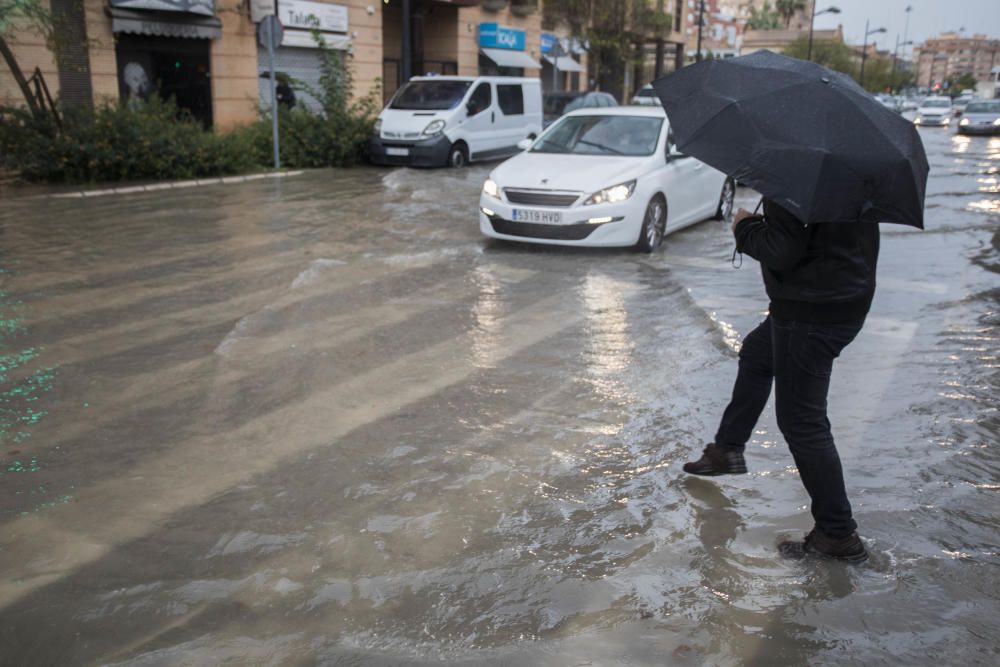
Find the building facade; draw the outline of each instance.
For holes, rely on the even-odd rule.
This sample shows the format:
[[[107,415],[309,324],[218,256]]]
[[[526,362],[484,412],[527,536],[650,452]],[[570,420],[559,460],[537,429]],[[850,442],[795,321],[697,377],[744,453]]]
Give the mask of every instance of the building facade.
[[[327,47],[349,55],[353,71],[353,96],[379,91],[386,100],[402,82],[404,60],[412,75],[433,74],[542,76],[546,89],[585,90],[588,86],[586,53],[580,43],[569,39],[566,31],[542,31],[539,3],[528,0],[70,0],[49,0],[54,11],[61,11],[74,35],[56,57],[47,47],[41,35],[16,27],[6,40],[27,78],[37,71],[54,97],[67,104],[90,105],[107,101],[126,101],[157,95],[172,98],[206,126],[223,130],[254,121],[270,102],[270,84],[267,49],[258,43],[258,24],[266,15],[275,14],[284,26],[282,41],[273,54],[277,81],[292,80],[298,105],[316,106],[312,91],[319,87],[321,54],[317,35]],[[0,66],[0,106],[24,105],[23,94],[7,66]],[[403,5],[409,6],[409,59],[403,59]],[[76,14],[68,13],[63,5],[78,7]]]
[[[914,59],[916,63],[917,86],[929,88],[939,86],[949,78],[966,74],[972,74],[977,81],[989,81],[992,69],[1000,64],[1000,40],[987,38],[984,34],[976,34],[970,37],[949,31],[926,41],[914,50]]]

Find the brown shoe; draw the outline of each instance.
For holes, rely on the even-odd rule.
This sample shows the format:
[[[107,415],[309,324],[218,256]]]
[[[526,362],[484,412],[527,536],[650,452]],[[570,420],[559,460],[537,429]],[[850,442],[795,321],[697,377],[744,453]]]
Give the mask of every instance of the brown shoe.
[[[711,442],[704,448],[702,457],[696,461],[684,463],[683,470],[687,473],[704,476],[716,476],[726,474],[743,474],[747,473],[746,463],[741,452],[736,450],[722,448]]]
[[[868,559],[868,554],[863,543],[857,533],[853,532],[844,538],[830,538],[815,528],[805,536],[803,541],[796,541],[792,540],[780,542],[778,546],[779,553],[784,557],[792,559],[801,559],[811,555],[816,555],[845,561],[851,563],[861,563]]]

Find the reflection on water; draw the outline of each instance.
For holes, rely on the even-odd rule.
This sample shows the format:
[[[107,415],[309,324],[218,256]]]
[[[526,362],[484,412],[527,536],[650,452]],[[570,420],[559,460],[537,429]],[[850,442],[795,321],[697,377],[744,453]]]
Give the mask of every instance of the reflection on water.
[[[579,288],[587,321],[586,328],[586,351],[584,355],[588,379],[598,394],[608,400],[628,404],[636,399],[622,381],[622,374],[631,364],[635,345],[630,334],[627,310],[625,306],[626,292],[630,290],[630,286],[604,274],[588,273]],[[655,354],[656,350],[649,350],[650,354]]]

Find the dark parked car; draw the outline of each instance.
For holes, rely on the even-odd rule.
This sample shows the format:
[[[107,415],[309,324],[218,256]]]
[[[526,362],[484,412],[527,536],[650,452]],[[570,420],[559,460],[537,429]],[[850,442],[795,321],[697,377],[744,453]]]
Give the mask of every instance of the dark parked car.
[[[544,95],[543,102],[543,111],[544,115],[543,126],[547,127],[553,122],[564,114],[581,108],[593,108],[618,106],[617,102],[611,94],[602,92],[593,92],[583,93],[572,91],[562,91]]]

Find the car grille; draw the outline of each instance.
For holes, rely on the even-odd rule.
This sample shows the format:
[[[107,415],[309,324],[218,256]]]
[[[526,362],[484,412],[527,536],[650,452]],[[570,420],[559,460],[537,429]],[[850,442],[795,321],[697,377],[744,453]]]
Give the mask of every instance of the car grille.
[[[532,205],[554,207],[569,207],[579,199],[581,193],[570,193],[541,190],[533,190],[505,188],[504,192],[508,201],[517,204]]]
[[[420,132],[398,132],[382,131],[382,138],[393,139],[416,139],[420,137]]]
[[[601,225],[589,224],[554,225],[533,223],[523,223],[507,220],[497,217],[491,217],[490,222],[496,232],[500,234],[530,238],[561,240],[581,240],[586,238]]]

